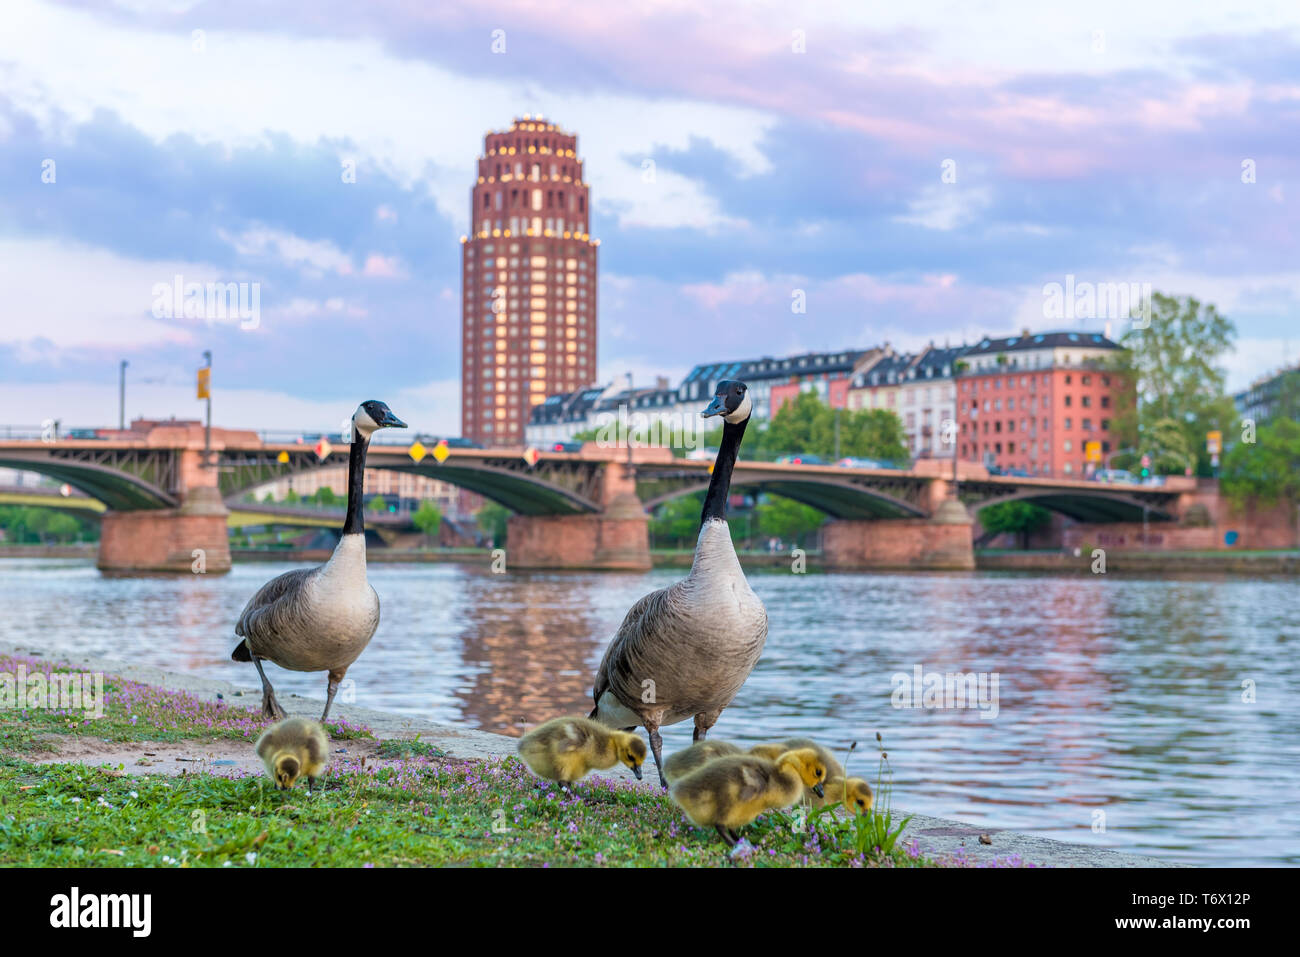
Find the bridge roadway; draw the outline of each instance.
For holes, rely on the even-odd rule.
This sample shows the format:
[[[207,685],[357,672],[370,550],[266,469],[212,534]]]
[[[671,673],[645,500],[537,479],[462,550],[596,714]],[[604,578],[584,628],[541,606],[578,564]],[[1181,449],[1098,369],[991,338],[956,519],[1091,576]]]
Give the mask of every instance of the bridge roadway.
[[[0,440],[0,466],[39,472],[67,484],[106,506],[100,564],[107,570],[187,570],[196,549],[208,553],[207,568],[229,568],[225,531],[231,509],[250,511],[242,500],[246,493],[268,482],[325,468],[346,468],[348,445],[264,442],[253,432],[213,429],[211,453],[205,453],[201,426],[163,424],[137,439]],[[975,463],[959,463],[957,498],[952,495],[952,463],[920,460],[910,470],[860,469],[741,460],[734,471],[732,488],[768,491],[814,506],[837,520],[826,527],[830,552],[842,552],[844,566],[887,564],[908,567],[971,567],[970,513],[1001,501],[1030,500],[1084,523],[1170,522],[1197,487],[1194,479],[1172,478],[1163,486],[1120,486],[1077,480],[996,476]],[[407,445],[371,444],[366,466],[428,476],[472,491],[511,509],[509,563],[514,567],[648,568],[646,510],[707,488],[711,462],[675,458],[669,449],[647,448],[602,448],[591,442],[577,452],[450,448],[440,462],[431,447],[414,456]]]

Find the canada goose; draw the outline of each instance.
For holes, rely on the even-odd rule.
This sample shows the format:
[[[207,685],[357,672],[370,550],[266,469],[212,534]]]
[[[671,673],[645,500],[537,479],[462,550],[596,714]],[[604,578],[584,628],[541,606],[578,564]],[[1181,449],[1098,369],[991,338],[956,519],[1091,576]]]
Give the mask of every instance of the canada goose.
[[[361,403],[353,416],[349,458],[347,510],[341,536],[329,560],[320,567],[288,571],[267,582],[250,600],[237,621],[235,633],[244,638],[231,653],[232,660],[254,662],[263,686],[263,714],[279,719],[285,716],[264,673],[263,658],[292,671],[328,671],[327,699],[321,721],[326,721],[337,689],[349,666],[361,655],[377,628],[380,615],[379,598],[367,579],[363,513],[364,465],[371,434],[382,427],[407,427],[383,402],[372,400]]]
[[[775,760],[784,752],[797,749],[812,749],[826,767],[828,780],[845,776],[845,769],[831,751],[822,745],[810,739],[797,737],[756,745],[749,749],[749,753],[764,757],[770,760]],[[804,796],[815,806],[821,806],[824,802],[809,789]]]
[[[727,501],[734,464],[753,407],[744,382],[723,379],[703,416],[721,415],[725,426],[701,513],[701,526],[690,574],[681,581],[647,595],[634,604],[605,651],[594,681],[592,718],[610,726],[629,730],[645,726],[663,787],[669,786],[663,772],[661,727],[694,717],[693,741],[701,741],[740,689],[761,655],[769,626],[764,606],[751,589],[737,559],[726,520]]]
[[[694,742],[689,746],[668,756],[663,767],[663,773],[670,785],[707,763],[719,757],[741,754],[743,749],[729,742],[716,740]]]
[[[268,773],[280,790],[291,789],[299,777],[307,777],[309,793],[313,788],[315,781],[326,765],[328,753],[328,739],[320,724],[304,718],[290,718],[268,728],[259,738],[255,745],[256,752],[263,761]]]
[[[834,805],[845,804],[852,813],[858,815],[864,814],[872,808],[874,803],[874,795],[868,783],[863,779],[855,777],[847,778],[840,776],[832,776],[826,782],[824,799],[813,799],[818,807],[823,803]]]
[[[606,770],[621,762],[630,768],[639,781],[642,776],[641,767],[646,755],[646,744],[632,733],[607,728],[587,718],[572,716],[552,719],[533,729],[520,738],[516,748],[526,764],[539,776],[567,786],[586,775],[590,770]]]
[[[739,755],[716,758],[679,780],[672,788],[671,796],[697,826],[714,826],[727,844],[735,844],[739,837],[736,829],[749,823],[767,810],[787,807],[798,801],[807,786],[820,796],[824,793],[826,768],[812,748],[785,752],[774,761],[753,755]]]

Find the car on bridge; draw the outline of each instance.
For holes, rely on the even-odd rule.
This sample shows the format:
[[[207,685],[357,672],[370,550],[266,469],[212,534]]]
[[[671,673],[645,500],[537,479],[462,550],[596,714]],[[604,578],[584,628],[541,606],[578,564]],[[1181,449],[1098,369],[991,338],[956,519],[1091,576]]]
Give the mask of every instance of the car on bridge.
[[[564,452],[568,453],[581,452],[585,443],[580,441],[558,441],[550,443],[548,451],[555,452]]]
[[[785,455],[780,457],[776,460],[777,464],[816,465],[823,465],[827,464],[822,458],[816,455],[808,454],[797,454],[795,455]]]
[[[1111,483],[1141,484],[1141,479],[1127,470],[1119,469],[1099,469],[1093,475],[1093,480],[1098,482]]]
[[[850,456],[841,458],[835,463],[838,467],[845,468],[876,469],[897,469],[901,467],[894,463],[863,457],[854,457]]]

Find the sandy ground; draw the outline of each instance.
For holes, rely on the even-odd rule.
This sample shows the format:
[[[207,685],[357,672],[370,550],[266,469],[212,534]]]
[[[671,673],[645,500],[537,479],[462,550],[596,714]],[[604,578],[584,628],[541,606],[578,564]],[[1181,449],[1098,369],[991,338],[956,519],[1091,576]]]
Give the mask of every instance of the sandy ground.
[[[191,740],[176,742],[115,742],[80,736],[46,735],[39,739],[51,749],[34,760],[38,764],[76,763],[92,766],[108,766],[132,775],[161,775],[174,776],[199,772],[226,777],[233,777],[264,773],[263,765],[248,742],[229,739]],[[381,741],[349,739],[332,742],[330,768],[356,764],[364,759],[368,765],[385,763],[376,757]]]

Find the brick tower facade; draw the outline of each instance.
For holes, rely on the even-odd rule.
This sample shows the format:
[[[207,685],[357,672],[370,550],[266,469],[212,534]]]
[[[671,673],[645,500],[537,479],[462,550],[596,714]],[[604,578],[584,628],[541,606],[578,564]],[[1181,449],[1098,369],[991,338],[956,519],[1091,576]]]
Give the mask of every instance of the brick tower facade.
[[[504,131],[488,133],[471,194],[470,234],[462,238],[462,436],[489,446],[521,445],[531,409],[549,395],[590,386],[596,374],[597,316],[597,241],[590,237],[590,197],[574,135],[527,113]]]

